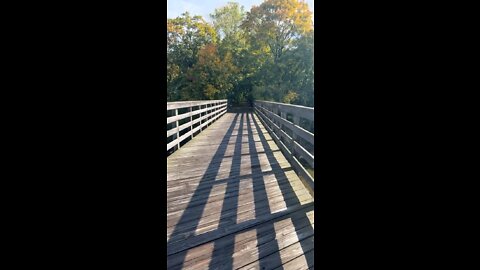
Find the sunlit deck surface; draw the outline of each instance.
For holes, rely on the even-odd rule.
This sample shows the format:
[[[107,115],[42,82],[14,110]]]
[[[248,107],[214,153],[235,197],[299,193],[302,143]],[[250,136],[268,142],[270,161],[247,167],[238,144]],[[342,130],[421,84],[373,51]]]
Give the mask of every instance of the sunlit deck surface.
[[[249,111],[245,110],[238,112],[228,112],[185,145],[167,158],[167,269],[314,269],[314,212],[313,199],[256,115]]]

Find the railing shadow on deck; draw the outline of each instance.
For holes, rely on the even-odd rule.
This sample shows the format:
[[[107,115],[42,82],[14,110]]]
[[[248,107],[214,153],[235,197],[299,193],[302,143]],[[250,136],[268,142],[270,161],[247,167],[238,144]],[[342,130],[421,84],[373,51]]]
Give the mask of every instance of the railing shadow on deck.
[[[174,228],[167,245],[167,254],[174,255],[167,260],[167,269],[182,269],[189,249],[182,244],[184,237],[208,239],[216,234],[226,232],[228,228],[237,224],[238,211],[230,211],[238,208],[240,181],[247,178],[240,175],[242,141],[244,137],[243,128],[246,122],[251,167],[255,217],[247,222],[252,223],[271,214],[267,191],[265,186],[264,175],[272,173],[275,177],[287,207],[298,206],[300,202],[295,193],[278,161],[275,157],[257,122],[253,117],[251,110],[247,110],[236,114],[222,141],[207,168],[181,217]],[[260,269],[270,269],[281,267],[282,263],[279,252],[279,244],[276,239],[274,223],[282,219],[282,217],[262,223],[256,232],[257,245]],[[199,225],[213,187],[221,182],[227,185],[217,229],[198,235],[194,235],[195,231]],[[235,234],[220,235],[219,239],[215,239],[209,269],[233,269],[234,260],[232,256],[235,251],[235,236],[248,230],[247,226]],[[237,122],[239,116],[240,121],[231,164],[230,173],[226,181],[216,181],[220,167]],[[300,241],[313,235],[313,229],[305,212],[299,216],[292,218],[292,223]],[[255,146],[253,126],[258,135],[266,156],[272,168],[272,172],[263,172],[260,166],[260,157]],[[313,265],[313,253],[308,251],[312,249],[311,245],[301,241],[303,252],[309,265]]]
[[[264,134],[262,133],[259,125],[256,120],[252,116],[253,123],[258,132],[260,139],[265,150],[266,155],[271,165],[274,172],[275,176],[279,183],[279,186],[284,197],[285,198],[287,194],[293,190],[293,188],[288,181],[284,171],[280,167],[273,154],[272,150],[268,144]],[[308,248],[304,242],[301,242],[302,246],[308,265],[314,265],[314,257],[312,252],[306,254]],[[299,199],[295,196],[285,200],[287,207],[286,208],[301,204],[300,203]],[[297,231],[297,235],[301,235],[300,231],[304,228],[301,225],[301,221],[297,219],[292,219],[293,224]],[[308,230],[307,235],[313,235],[314,228],[310,225],[305,228]],[[280,185],[281,182],[286,184],[284,185]],[[307,218],[305,214],[305,218]]]
[[[228,146],[228,142],[232,133],[233,132],[238,115],[236,115],[217,150],[212,159],[206,171],[192,197],[189,204],[188,204],[170,237],[170,241],[167,242],[167,254],[174,240],[175,242],[177,236],[182,236],[180,235],[192,229],[183,224],[191,225],[185,222],[190,220],[194,220],[193,229],[197,227],[203,212],[204,211],[198,211],[197,206],[205,207],[209,196],[203,196],[201,192],[208,187],[210,191],[213,187],[213,183],[207,180],[211,177],[207,176],[209,172],[217,173],[220,168],[221,161]],[[175,268],[181,269],[188,250],[186,250],[175,256],[181,259],[180,264],[175,266]],[[173,269],[174,265],[169,265],[170,262],[167,258],[167,269]],[[196,202],[192,208],[192,202]],[[209,192],[205,193],[208,195]]]

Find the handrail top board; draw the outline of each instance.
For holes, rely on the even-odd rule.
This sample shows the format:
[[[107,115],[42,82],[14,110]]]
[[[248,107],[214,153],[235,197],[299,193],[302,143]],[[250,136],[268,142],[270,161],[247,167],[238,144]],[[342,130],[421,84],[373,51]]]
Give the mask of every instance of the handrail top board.
[[[177,109],[184,108],[193,107],[195,106],[206,105],[214,103],[223,102],[227,102],[227,100],[225,99],[223,100],[211,100],[191,101],[183,101],[171,102],[167,102],[167,110]]]
[[[300,109],[305,110],[310,110],[314,111],[314,107],[309,107],[300,105],[290,104],[276,102],[270,101],[258,100],[253,101],[255,102],[264,103],[268,103],[272,104],[279,105],[287,107],[291,107]]]
[[[268,105],[266,106],[270,105],[276,107],[282,111],[307,119],[311,121],[314,121],[314,109],[313,107],[309,107],[298,105],[288,104],[276,102],[259,100],[254,101],[259,104]]]

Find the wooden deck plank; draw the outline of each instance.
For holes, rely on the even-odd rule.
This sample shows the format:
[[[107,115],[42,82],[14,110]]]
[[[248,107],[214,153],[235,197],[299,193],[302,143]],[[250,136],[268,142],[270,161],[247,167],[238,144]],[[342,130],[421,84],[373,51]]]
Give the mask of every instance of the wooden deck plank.
[[[194,199],[192,199],[190,195],[187,197],[177,197],[171,200],[173,203],[166,207],[168,212],[167,217],[172,216],[180,211],[185,210],[187,206],[191,208],[202,206],[202,201],[205,199],[209,199],[213,203],[217,203],[222,201],[227,198],[235,196],[241,197],[250,194],[255,195],[264,190],[255,190],[252,183],[253,177],[240,181],[241,189],[238,191],[225,192],[225,190],[212,190],[211,193],[207,190],[202,194]],[[268,177],[265,183],[267,193],[269,197],[273,197],[277,195],[281,195],[281,188],[291,184],[287,183],[287,179],[281,180],[274,177]],[[303,194],[304,188],[298,183],[294,183],[294,185],[288,193]],[[226,183],[221,185],[215,185],[220,187],[228,185]],[[215,205],[206,205],[206,207],[212,207]]]
[[[312,236],[295,243],[287,247],[273,253],[244,267],[238,268],[244,270],[261,270],[274,269],[279,267],[285,264],[298,257],[303,255],[309,251],[313,250],[314,246],[314,236]],[[280,261],[275,257],[280,256]],[[307,250],[304,250],[306,246]],[[261,264],[263,265],[261,268]]]
[[[296,258],[274,269],[277,270],[283,269],[296,270],[301,270],[314,269],[314,261],[310,262],[306,259],[307,257],[314,258],[314,253],[313,249],[309,251],[308,251]]]
[[[313,199],[289,163],[256,115],[251,112],[226,113],[221,117],[167,158],[167,269],[257,269],[261,266],[266,269],[271,269],[285,265],[284,269],[300,269],[313,268],[312,252],[313,248],[314,223]]]
[[[279,183],[275,181],[278,179],[271,179],[273,180],[266,185],[266,190],[255,190],[250,186],[252,182],[244,181],[240,183],[245,183],[241,191],[233,191],[229,193],[226,193],[224,187],[227,185],[218,185],[215,187],[221,187],[216,190],[211,190],[216,194],[211,196],[209,193],[204,193],[202,197],[195,200],[191,200],[178,205],[174,203],[167,207],[167,225],[171,226],[170,222],[176,222],[186,208],[189,207],[189,211],[199,210],[200,212],[203,208],[207,209],[215,207],[220,207],[224,200],[231,197],[237,197],[241,198],[246,196],[256,196],[260,195],[266,191],[268,198],[261,198],[257,201],[253,202],[253,197],[252,199],[241,204],[225,206],[224,210],[240,208],[243,205],[256,204],[259,211],[261,205],[272,204],[277,200],[285,202],[292,196],[292,199],[290,205],[296,204],[295,197],[300,198],[300,196],[305,197],[306,202],[314,199],[307,193],[305,193],[305,189],[297,183],[295,183],[294,187],[286,192],[281,191],[290,183]],[[270,210],[274,212],[273,205],[270,205]],[[207,203],[203,203],[205,199],[209,201]],[[209,215],[204,213],[204,217]],[[185,223],[188,219],[184,219]]]
[[[172,242],[172,244],[167,247],[167,255],[169,256],[180,252],[200,245],[209,242],[214,241],[218,239],[226,236],[230,234],[234,234],[254,227],[264,223],[273,221],[278,219],[282,219],[287,216],[297,211],[309,211],[313,209],[313,203],[309,203],[309,204],[286,208],[282,211],[269,215],[264,216],[256,219],[247,221],[228,227],[219,228],[215,231],[197,235],[189,234],[191,235],[183,235],[177,239],[179,241]]]
[[[201,201],[204,196],[212,197],[221,196],[220,192],[214,192],[208,187],[203,188],[198,188],[198,184],[190,184],[186,183],[173,188],[167,188],[167,192],[171,193],[167,198],[167,202],[171,202],[170,206],[168,207],[169,213],[185,208],[189,202],[191,203],[190,207],[193,207],[197,201]],[[237,181],[241,184],[246,182],[249,184],[242,188],[238,193],[239,196],[253,189],[253,179],[252,175],[248,175],[248,177],[240,177],[221,179],[216,184],[222,184],[230,182]],[[273,172],[263,175],[265,185],[269,187],[276,184],[282,185],[289,184],[284,182],[295,172],[291,171],[288,171],[285,176],[276,177]],[[302,184],[295,181],[296,182],[289,182],[294,190],[300,190],[304,188]],[[236,193],[233,191],[225,194],[226,197],[231,196]],[[192,192],[198,190],[197,196],[194,199]]]
[[[265,246],[273,247],[272,243],[276,242],[280,243],[279,246],[283,248],[291,244],[298,242],[298,239],[302,240],[313,235],[311,228],[311,224],[308,218],[304,215],[297,215],[272,223],[265,223],[251,230],[245,231],[234,236],[235,240],[233,242],[226,238],[221,239],[214,243],[222,249],[226,249],[233,245],[234,252],[232,256],[233,260],[233,270],[247,265],[257,260],[259,256],[258,252],[260,247]],[[192,259],[185,261],[184,265],[185,269],[189,269],[189,266],[198,266],[206,262],[210,262],[212,254],[208,243],[188,251]],[[219,267],[217,269],[231,268],[225,265],[222,265],[223,261],[219,259],[217,265],[210,265],[210,267]],[[173,258],[169,264],[169,269],[181,263],[177,258]],[[297,227],[292,226],[292,218],[296,220]],[[274,248],[269,252],[274,253]],[[261,252],[265,254],[266,249]],[[274,228],[272,231],[272,224]]]
[[[280,152],[271,152],[275,157],[275,162],[270,162],[268,159],[266,154],[258,154],[258,162],[251,162],[250,156],[241,157],[239,161],[233,161],[234,158],[226,158],[218,162],[214,162],[208,167],[203,167],[194,165],[190,167],[185,166],[181,166],[171,169],[175,171],[168,173],[167,171],[167,183],[181,179],[185,179],[200,180],[208,177],[212,178],[226,178],[232,173],[236,173],[240,169],[240,175],[251,174],[251,169],[254,167],[260,167],[262,172],[272,170],[272,167],[276,165],[280,165],[282,169],[292,168],[290,164],[283,156]],[[240,165],[240,168],[231,168],[236,165]]]
[[[178,230],[177,234],[188,235],[193,233],[197,234],[206,231],[211,226],[219,225],[220,217],[225,224],[232,225],[238,224],[238,218],[250,213],[260,215],[258,214],[266,215],[278,212],[287,208],[285,205],[285,201],[290,200],[294,197],[298,197],[301,201],[298,205],[302,205],[313,201],[307,192],[303,192],[299,195],[292,192],[285,197],[279,195],[259,202],[257,205],[257,209],[255,211],[255,205],[251,202],[228,209],[222,216],[218,216],[218,212],[211,212],[202,216],[202,217],[199,223],[197,219],[189,219],[181,223],[182,230]],[[167,237],[171,234],[174,229],[172,226],[178,226],[176,216],[170,219],[167,230]]]

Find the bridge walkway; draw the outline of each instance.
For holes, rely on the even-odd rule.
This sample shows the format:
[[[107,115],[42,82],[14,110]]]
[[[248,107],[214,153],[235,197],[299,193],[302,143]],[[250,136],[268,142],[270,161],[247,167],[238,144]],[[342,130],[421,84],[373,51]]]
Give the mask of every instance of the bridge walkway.
[[[241,110],[236,112],[227,112],[211,125],[167,158],[167,269],[314,269],[314,200],[255,113],[249,110]]]

